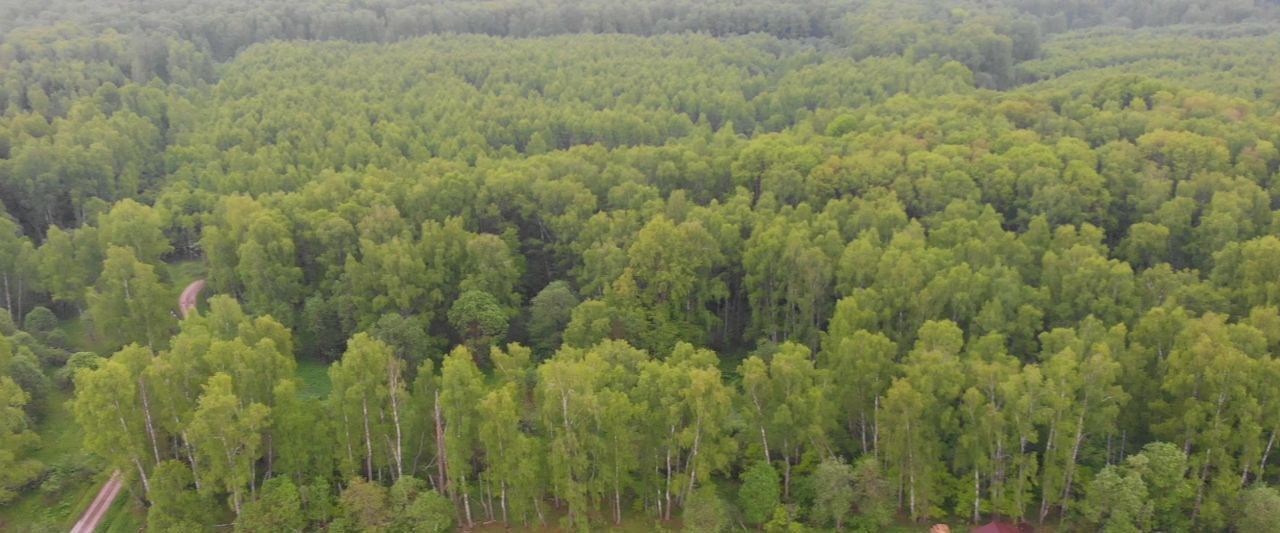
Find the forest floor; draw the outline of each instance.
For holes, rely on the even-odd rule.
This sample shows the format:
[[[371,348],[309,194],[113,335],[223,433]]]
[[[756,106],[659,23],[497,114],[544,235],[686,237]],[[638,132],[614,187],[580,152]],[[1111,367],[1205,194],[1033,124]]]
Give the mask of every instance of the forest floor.
[[[679,517],[666,521],[655,521],[653,517],[647,514],[638,514],[632,510],[625,510],[622,523],[616,526],[612,524],[609,512],[599,512],[592,515],[591,531],[609,531],[621,533],[677,532],[683,530],[683,523]],[[564,508],[544,507],[546,524],[540,525],[534,524],[527,528],[517,527],[509,529],[499,521],[477,521],[476,526],[467,531],[474,533],[495,533],[513,531],[519,531],[533,533],[568,533],[576,530],[561,526],[561,521],[565,515]],[[900,522],[883,529],[880,533],[914,533],[926,530],[926,526],[900,519]],[[954,531],[967,531],[967,526],[958,526]],[[806,531],[825,531],[821,529],[807,528]],[[740,530],[735,524],[730,530]]]
[[[682,525],[679,518],[663,522],[657,522],[649,514],[640,514],[627,510],[620,525],[614,526],[606,513],[593,514],[591,521],[591,530],[606,530],[624,533],[660,532],[667,531],[681,531]],[[560,523],[565,516],[565,510],[547,505],[543,508],[546,520],[545,525],[532,524],[528,527],[515,527],[508,529],[502,522],[477,520],[475,527],[468,530],[474,533],[495,533],[516,530],[532,533],[558,533],[576,531],[571,528],[562,527]]]
[[[67,403],[73,394],[53,386],[41,409],[42,414],[34,429],[41,438],[41,445],[31,456],[46,466],[47,472],[44,478],[7,505],[0,507],[0,531],[19,533],[67,532],[76,523],[82,511],[88,508],[102,485],[112,474],[82,449],[83,435]],[[125,487],[98,524],[98,532],[135,532],[140,530],[145,522],[145,510]],[[72,351],[90,351],[107,357],[112,349],[93,332],[91,323],[77,316],[61,321],[59,328],[65,333]],[[166,274],[174,286],[185,286],[194,280],[203,277],[205,268],[201,261],[184,261],[166,265]]]
[[[297,360],[296,376],[299,381],[299,395],[306,398],[319,399],[328,396],[331,386],[328,375],[329,363],[312,359],[301,358]]]
[[[127,508],[131,507],[128,502],[117,504],[117,498],[122,486],[119,472],[115,470],[103,485],[72,529],[72,533],[90,533],[97,530],[103,519],[114,509]],[[190,268],[191,262],[186,265],[170,265],[169,276],[171,281],[182,281],[186,284],[177,301],[178,311],[182,318],[197,308],[199,294],[205,285],[205,279],[195,277],[199,274],[196,268]],[[108,530],[114,529],[109,525]]]
[[[37,486],[25,492],[11,503],[0,508],[0,531],[19,533],[60,532],[69,531],[78,518],[80,511],[88,507],[99,487],[110,476],[92,458],[82,451],[82,434],[67,404],[71,394],[53,387],[45,401],[44,414],[35,429],[41,437],[41,446],[32,456],[49,468],[49,475]],[[143,512],[132,498],[119,498],[100,523],[104,531],[137,531],[143,522]]]

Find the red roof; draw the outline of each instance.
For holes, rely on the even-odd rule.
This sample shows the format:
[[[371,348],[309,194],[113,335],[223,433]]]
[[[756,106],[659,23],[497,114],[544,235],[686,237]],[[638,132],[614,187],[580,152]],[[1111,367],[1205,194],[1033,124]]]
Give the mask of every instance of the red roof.
[[[1003,522],[993,522],[973,528],[971,533],[1022,533],[1021,529],[1015,525]]]

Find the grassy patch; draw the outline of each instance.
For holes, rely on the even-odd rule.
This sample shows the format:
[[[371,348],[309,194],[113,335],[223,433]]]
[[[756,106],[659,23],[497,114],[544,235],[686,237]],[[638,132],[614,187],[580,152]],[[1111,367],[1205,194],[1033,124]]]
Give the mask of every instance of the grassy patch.
[[[46,465],[82,453],[82,433],[67,403],[72,397],[71,393],[53,387],[45,402],[44,415],[37,427],[37,433],[42,437],[41,446],[32,456]]]
[[[128,494],[127,490],[122,490],[99,525],[98,530],[108,533],[135,533],[142,530],[146,521],[146,508],[139,503],[137,499]]]
[[[108,356],[114,351],[109,343],[95,332],[91,323],[81,317],[74,317],[60,322],[59,327],[64,333],[69,342],[72,351],[82,351],[93,352],[103,356]]]
[[[297,361],[297,369],[296,374],[300,382],[300,393],[301,397],[317,399],[326,397],[329,393],[331,386],[328,374],[329,364],[309,359],[302,359]]]
[[[651,514],[638,513],[633,509],[624,509],[622,524],[613,524],[612,519],[612,509],[602,508],[590,513],[591,531],[610,531],[626,533],[641,533],[674,532],[683,530],[681,521],[677,516],[669,521],[658,521]],[[563,527],[562,523],[566,516],[566,509],[553,506],[544,501],[543,510],[546,524],[532,523],[527,527],[519,525],[517,521],[511,530],[499,521],[487,522],[482,511],[476,514],[476,526],[470,530],[479,533],[491,532],[496,533],[514,530],[519,531],[542,533],[559,533],[573,530]]]
[[[165,268],[169,282],[179,291],[193,281],[204,278],[207,273],[207,268],[204,262],[200,260],[189,260],[171,263],[166,263]]]
[[[69,393],[54,389],[46,400],[43,417],[36,426],[36,431],[41,437],[41,446],[31,456],[42,462],[46,469],[42,482],[25,490],[16,500],[0,509],[0,530],[19,532],[67,531],[92,500],[108,475],[93,458],[84,453],[81,447],[82,435],[66,402],[70,397]]]

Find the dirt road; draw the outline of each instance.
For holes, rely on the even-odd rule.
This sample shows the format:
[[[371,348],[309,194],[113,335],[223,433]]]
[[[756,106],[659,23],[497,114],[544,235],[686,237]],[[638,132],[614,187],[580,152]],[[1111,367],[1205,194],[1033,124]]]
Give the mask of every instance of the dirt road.
[[[97,495],[89,507],[71,530],[71,533],[93,533],[118,495],[122,487],[121,475],[120,471],[115,471]],[[196,307],[198,295],[206,284],[204,279],[194,281],[185,288],[179,297],[178,305],[181,316],[185,318]]]
[[[200,279],[194,281],[185,288],[181,294],[178,304],[181,316],[185,319],[188,314],[197,304],[197,297],[206,284],[206,280]]]
[[[84,514],[71,530],[71,533],[92,533],[106,513],[122,488],[121,474],[116,470],[100,491]]]

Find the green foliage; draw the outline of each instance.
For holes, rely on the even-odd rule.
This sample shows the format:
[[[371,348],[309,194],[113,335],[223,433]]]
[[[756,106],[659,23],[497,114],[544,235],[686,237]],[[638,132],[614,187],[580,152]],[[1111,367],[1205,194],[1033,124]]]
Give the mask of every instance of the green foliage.
[[[13,499],[19,489],[37,476],[41,468],[40,463],[25,457],[26,452],[39,444],[39,437],[31,430],[27,415],[23,409],[30,397],[9,376],[0,376],[0,445],[0,503],[7,503]]]
[[[855,475],[853,470],[847,462],[838,457],[824,459],[816,468],[812,476],[814,500],[810,516],[823,523],[834,523],[837,530],[842,529],[855,501],[855,492],[854,487]]]
[[[1145,530],[1151,514],[1147,488],[1138,475],[1134,473],[1123,475],[1115,467],[1107,467],[1102,470],[1088,486],[1081,512],[1090,528],[1114,533],[1136,532]]]
[[[99,334],[118,346],[133,342],[142,343],[154,348],[163,345],[174,320],[169,311],[174,301],[169,290],[162,285],[152,266],[139,261],[128,248],[110,247],[97,285],[88,292],[89,312]]]
[[[1263,485],[1256,485],[1245,490],[1242,494],[1241,511],[1235,520],[1235,526],[1238,531],[1245,532],[1259,532],[1266,531],[1272,527],[1280,517],[1280,494],[1274,488]]]
[[[1280,159],[1277,9],[1271,2],[1002,2],[681,0],[359,2],[146,0],[120,5],[0,0],[0,307],[0,389],[4,389],[0,491],[12,492],[39,474],[30,423],[70,384],[87,451],[140,484],[153,530],[204,529],[235,512],[239,529],[434,530],[492,522],[535,528],[557,519],[579,530],[679,518],[692,530],[733,527],[716,486],[738,471],[743,524],[793,532],[804,522],[865,531],[886,530],[897,516],[978,523],[995,516],[1069,529],[1186,531],[1264,528],[1277,474],[1273,442],[1280,429],[1280,239],[1276,239]],[[174,320],[174,289],[200,275],[214,294],[196,316]],[[51,310],[95,326],[89,335],[63,335]],[[73,468],[51,461],[50,495]]]
[[[386,488],[362,479],[354,478],[338,497],[338,521],[337,528],[341,531],[375,531],[388,526],[392,523],[393,513]]]
[[[475,351],[479,352],[495,342],[500,341],[506,332],[508,323],[507,317],[496,299],[488,293],[479,291],[466,291],[450,307],[448,315],[449,321],[460,338]]]
[[[237,520],[235,526],[237,531],[301,531],[305,523],[298,491],[288,477],[275,477],[263,483],[254,501],[247,503]]]
[[[382,316],[371,328],[370,335],[392,347],[397,358],[405,361],[409,369],[416,368],[423,359],[440,359],[440,341],[427,334],[427,324],[417,316],[404,317],[393,312]]]
[[[160,532],[203,531],[211,531],[216,510],[208,499],[197,492],[190,468],[178,461],[171,460],[158,463],[153,472],[151,480],[154,492],[150,498],[151,506],[147,514],[147,529]]]
[[[738,495],[738,505],[745,522],[752,525],[761,525],[772,517],[773,510],[780,504],[780,481],[777,473],[768,462],[756,462],[742,474]]]
[[[390,490],[391,505],[395,515],[392,527],[395,531],[419,533],[443,533],[454,530],[456,513],[452,502],[437,492],[426,487],[424,482],[413,477],[405,476],[396,481]]]
[[[803,533],[806,529],[803,525],[795,520],[791,510],[786,506],[780,505],[774,509],[772,517],[768,522],[764,524],[763,528],[766,533]]]
[[[325,405],[328,411],[335,414],[336,433],[345,453],[339,455],[340,470],[353,475],[362,465],[366,478],[372,478],[376,459],[379,468],[391,463],[395,464],[398,471],[402,471],[403,457],[400,436],[400,408],[406,388],[401,375],[402,363],[394,358],[393,351],[388,345],[361,332],[351,339],[341,361],[329,368],[331,389]],[[391,450],[392,456],[388,458],[382,446],[374,447],[375,440],[380,444],[394,438],[396,444]]]
[[[28,311],[23,320],[23,326],[24,330],[33,334],[42,334],[50,332],[57,326],[58,322],[57,317],[46,307],[38,306]]]
[[[1171,443],[1155,442],[1145,445],[1140,453],[1131,456],[1126,459],[1125,466],[1140,475],[1147,488],[1151,511],[1151,529],[1163,531],[1180,531],[1190,529],[1187,510],[1194,497],[1193,483],[1187,478],[1189,463],[1185,453]]]
[[[729,508],[727,503],[721,498],[713,484],[707,484],[697,489],[687,498],[681,519],[686,531],[701,533],[717,533],[727,530],[731,523]]]
[[[69,389],[72,384],[75,374],[82,369],[90,370],[94,370],[100,367],[103,362],[103,358],[92,352],[75,352],[67,361],[64,367],[58,370],[54,374],[54,379],[57,386],[63,389]]]
[[[100,216],[98,222],[101,249],[108,250],[112,247],[128,248],[139,261],[154,266],[158,266],[162,257],[173,249],[167,238],[162,232],[161,214],[151,207],[126,199],[112,206],[110,211]]]
[[[12,379],[29,398],[28,412],[33,414],[36,412],[33,407],[41,404],[50,392],[51,385],[50,381],[43,371],[41,363],[27,346],[19,346],[7,362],[0,363],[0,369],[3,369],[4,377]]]
[[[570,319],[573,309],[578,306],[579,301],[565,281],[556,281],[549,284],[530,300],[527,328],[532,347],[540,354],[550,354],[560,347],[562,334]]]
[[[243,406],[233,393],[231,376],[218,372],[207,382],[187,432],[192,445],[201,458],[205,468],[201,471],[202,483],[220,487],[230,495],[231,506],[238,516],[242,514],[242,503],[246,489],[254,480],[253,465],[262,453],[262,431],[268,422],[269,408],[258,402]]]
[[[0,313],[0,336],[10,336],[15,334],[18,330],[11,316],[7,313]]]
[[[881,470],[879,463],[874,457],[864,456],[853,464],[853,477],[854,497],[858,514],[852,521],[851,528],[856,531],[877,531],[883,529],[892,522],[894,505],[891,489]]]

